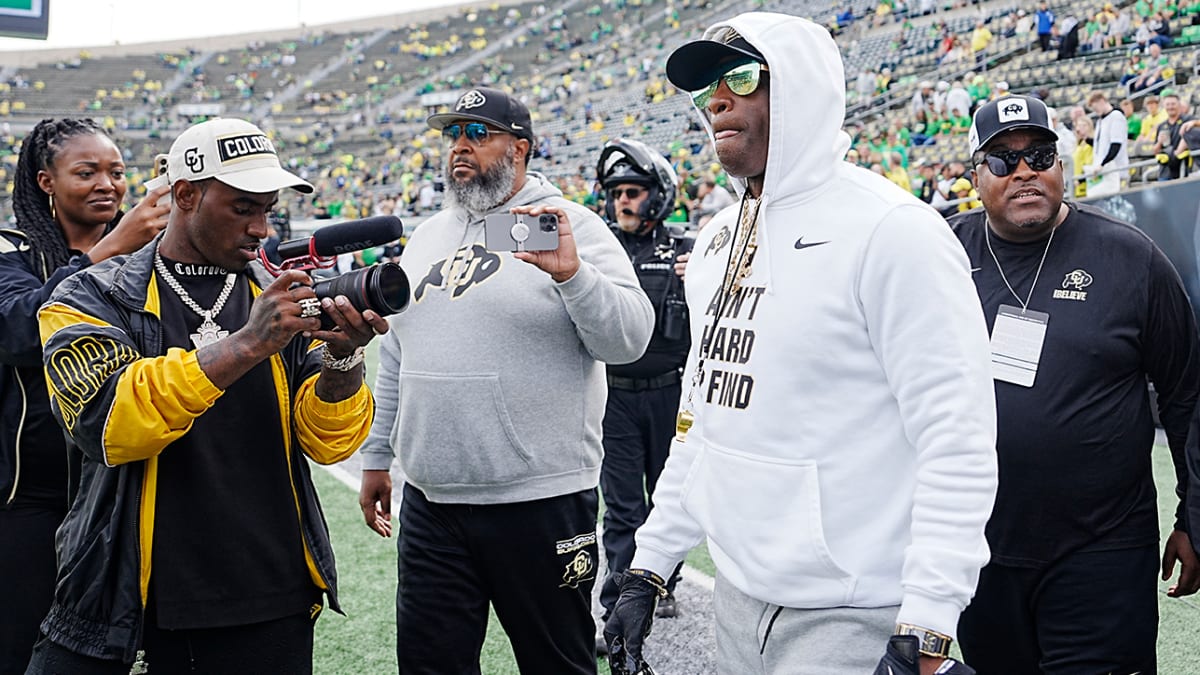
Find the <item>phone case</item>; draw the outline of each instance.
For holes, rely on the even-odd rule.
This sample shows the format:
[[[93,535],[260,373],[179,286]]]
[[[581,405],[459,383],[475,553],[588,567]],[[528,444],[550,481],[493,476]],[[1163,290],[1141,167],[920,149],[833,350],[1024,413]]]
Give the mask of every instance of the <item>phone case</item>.
[[[485,219],[485,247],[492,251],[534,251],[557,250],[558,244],[557,217],[550,214],[535,217],[518,214],[503,213],[487,215]],[[552,218],[554,222],[543,221],[547,218]]]

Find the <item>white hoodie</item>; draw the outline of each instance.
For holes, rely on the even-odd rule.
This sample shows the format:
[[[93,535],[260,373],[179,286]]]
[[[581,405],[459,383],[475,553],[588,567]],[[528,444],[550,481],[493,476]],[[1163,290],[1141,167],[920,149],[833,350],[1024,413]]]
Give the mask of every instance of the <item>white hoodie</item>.
[[[799,608],[901,606],[898,620],[954,636],[959,613],[969,601],[989,554],[983,531],[996,493],[995,412],[987,330],[964,251],[937,213],[883,178],[842,161],[850,140],[840,129],[844,115],[844,81],[841,57],[825,29],[805,19],[771,13],[747,13],[707,30],[705,38],[718,39],[731,26],[763,53],[770,67],[770,134],[757,253],[741,301],[719,324],[718,339],[692,400],[697,420],[683,443],[676,441],[654,494],[654,509],[636,537],[637,551],[631,566],[665,574],[705,537],[719,573],[745,594],[771,604]],[[694,347],[685,372],[685,401],[704,333],[713,324],[710,307],[721,284],[738,213],[737,204],[719,213],[700,233],[686,275]]]

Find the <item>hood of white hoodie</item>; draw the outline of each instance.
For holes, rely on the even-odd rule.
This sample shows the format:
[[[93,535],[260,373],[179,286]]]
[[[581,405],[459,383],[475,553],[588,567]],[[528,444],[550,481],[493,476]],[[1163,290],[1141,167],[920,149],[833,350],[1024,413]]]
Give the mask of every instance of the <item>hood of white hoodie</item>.
[[[850,146],[850,137],[841,130],[845,116],[845,79],[842,59],[835,42],[826,29],[804,18],[777,13],[749,12],[715,24],[705,31],[702,38],[720,41],[732,30],[738,33],[763,54],[770,69],[770,134],[763,192],[764,202],[779,205],[806,200],[821,190],[821,186],[833,178],[836,168]],[[739,195],[746,191],[745,179],[730,178]],[[702,111],[701,118],[711,140],[713,136],[711,125]]]

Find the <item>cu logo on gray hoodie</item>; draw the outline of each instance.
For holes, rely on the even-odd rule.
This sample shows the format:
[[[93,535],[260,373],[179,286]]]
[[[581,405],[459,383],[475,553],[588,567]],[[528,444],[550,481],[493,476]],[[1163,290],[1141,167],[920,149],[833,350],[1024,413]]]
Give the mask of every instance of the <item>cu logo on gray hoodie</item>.
[[[489,251],[479,244],[464,246],[457,250],[453,256],[432,263],[427,274],[417,285],[413,293],[413,302],[421,302],[427,288],[454,288],[450,298],[456,299],[473,287],[489,278],[499,270],[501,261],[498,255]]]

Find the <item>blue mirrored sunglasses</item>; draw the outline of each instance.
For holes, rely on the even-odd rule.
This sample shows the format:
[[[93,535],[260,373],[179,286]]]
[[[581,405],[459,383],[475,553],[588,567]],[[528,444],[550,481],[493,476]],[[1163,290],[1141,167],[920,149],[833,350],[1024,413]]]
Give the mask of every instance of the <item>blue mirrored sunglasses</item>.
[[[455,143],[463,135],[475,145],[482,145],[487,142],[492,134],[504,134],[509,132],[496,129],[491,129],[484,124],[479,122],[466,123],[447,125],[441,131],[443,138],[448,145]]]

